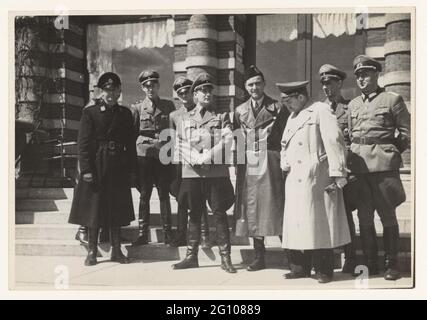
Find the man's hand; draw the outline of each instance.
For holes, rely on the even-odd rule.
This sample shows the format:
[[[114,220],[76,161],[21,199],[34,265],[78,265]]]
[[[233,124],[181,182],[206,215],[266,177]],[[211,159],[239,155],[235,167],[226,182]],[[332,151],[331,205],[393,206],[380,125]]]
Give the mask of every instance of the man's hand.
[[[342,189],[347,183],[347,179],[343,177],[335,177],[335,184],[336,184],[338,188]]]
[[[82,176],[83,181],[90,183],[94,182],[93,181],[93,177],[92,173],[86,173],[82,175]]]

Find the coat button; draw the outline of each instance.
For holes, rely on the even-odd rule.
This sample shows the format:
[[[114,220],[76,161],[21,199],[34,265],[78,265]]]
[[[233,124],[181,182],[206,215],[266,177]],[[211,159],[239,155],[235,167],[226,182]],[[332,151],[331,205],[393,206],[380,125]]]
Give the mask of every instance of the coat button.
[[[303,179],[298,179],[298,183],[299,181],[301,184],[302,180]]]
[[[303,162],[300,160],[298,160],[298,163],[301,164]]]
[[[302,146],[302,142],[297,143],[301,146]]]

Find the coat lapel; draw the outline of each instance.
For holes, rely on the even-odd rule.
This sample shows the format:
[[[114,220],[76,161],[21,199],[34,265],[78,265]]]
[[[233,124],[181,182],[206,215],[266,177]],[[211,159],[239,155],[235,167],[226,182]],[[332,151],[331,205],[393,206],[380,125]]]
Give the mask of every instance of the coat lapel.
[[[311,118],[313,114],[313,111],[311,107],[308,107],[308,108],[300,112],[296,117],[298,119],[294,120],[297,122],[290,128],[285,128],[284,138],[284,142],[286,146],[290,141],[291,141],[294,136],[300,129],[304,127],[304,126]],[[290,120],[291,118],[294,114],[293,115],[293,112],[289,118]]]
[[[265,95],[262,108],[258,114],[258,115],[255,120],[255,124],[254,127],[257,128],[264,125],[264,124],[273,120],[276,118],[276,113],[277,113],[276,109],[274,105],[274,101],[269,97]]]
[[[242,107],[242,109],[239,114],[240,114],[240,121],[244,123],[246,127],[251,128],[253,128],[255,124],[255,119],[252,110],[251,104],[251,100],[250,99],[246,101]]]

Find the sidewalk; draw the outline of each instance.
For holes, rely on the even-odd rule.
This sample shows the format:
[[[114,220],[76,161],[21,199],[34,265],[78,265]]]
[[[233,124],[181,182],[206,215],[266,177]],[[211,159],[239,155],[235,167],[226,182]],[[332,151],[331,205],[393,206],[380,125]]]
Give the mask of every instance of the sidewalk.
[[[16,256],[15,261],[15,290],[54,290],[59,277],[65,278],[68,271],[69,289],[79,290],[98,289],[114,290],[119,289],[147,289],[151,290],[160,289],[238,289],[253,290],[268,289],[281,290],[304,289],[355,289],[359,282],[349,275],[342,274],[339,270],[335,270],[334,281],[327,284],[319,284],[314,278],[308,279],[285,280],[281,275],[288,272],[285,268],[275,267],[256,272],[249,272],[238,261],[234,261],[238,272],[234,274],[227,273],[220,269],[219,264],[208,264],[201,262],[199,268],[180,270],[172,270],[171,265],[176,261],[153,261],[139,260],[127,265],[122,265],[110,262],[107,257],[98,259],[99,263],[95,266],[87,267],[83,265],[84,257]],[[386,281],[380,276],[369,278],[369,288],[412,288],[413,281],[409,274],[405,274],[399,281]]]

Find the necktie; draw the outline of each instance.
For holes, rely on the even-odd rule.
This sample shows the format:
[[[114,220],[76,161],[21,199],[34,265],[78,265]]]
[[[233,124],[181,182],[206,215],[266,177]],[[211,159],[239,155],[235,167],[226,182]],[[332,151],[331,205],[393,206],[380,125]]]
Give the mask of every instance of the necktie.
[[[201,108],[200,111],[200,115],[203,120],[204,114],[205,116],[206,109],[205,108]]]

